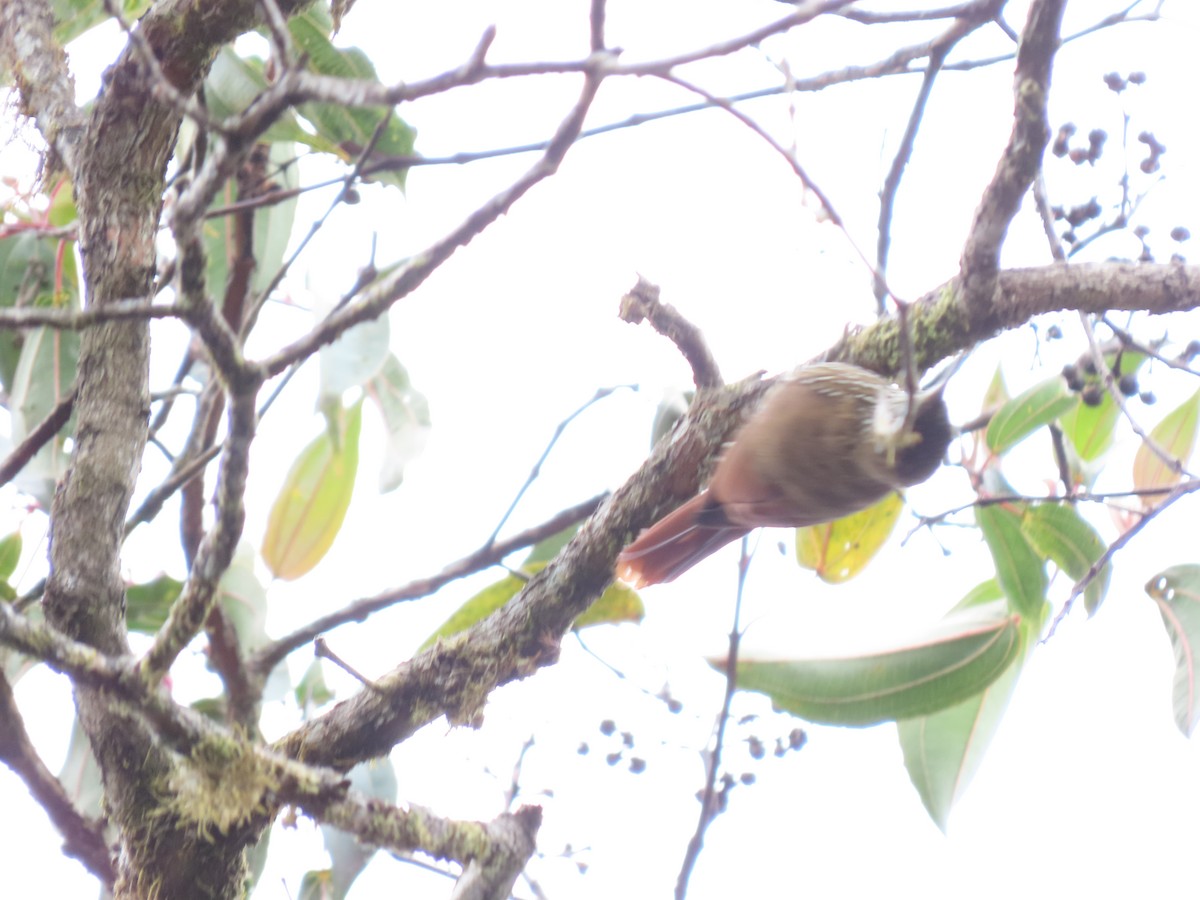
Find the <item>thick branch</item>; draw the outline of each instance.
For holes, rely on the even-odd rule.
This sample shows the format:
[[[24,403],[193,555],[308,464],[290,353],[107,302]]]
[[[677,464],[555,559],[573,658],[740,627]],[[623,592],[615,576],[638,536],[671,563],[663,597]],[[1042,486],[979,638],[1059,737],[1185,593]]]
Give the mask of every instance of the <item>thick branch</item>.
[[[42,0],[6,0],[0,8],[0,68],[10,68],[24,102],[24,107],[36,121],[46,141],[73,172],[77,163],[76,154],[85,118],[74,102],[74,84],[69,71],[65,52],[53,36],[53,12],[51,4]]]
[[[971,307],[985,310],[992,301],[1001,245],[1024,195],[1028,191],[1040,169],[1042,157],[1050,137],[1047,108],[1052,61],[1060,43],[1059,35],[1065,0],[1034,0],[1018,49],[1014,88],[1015,105],[1013,129],[991,182],[985,190],[964,247],[960,264],[960,276],[966,303]]]
[[[643,526],[696,493],[724,442],[762,396],[768,382],[752,380],[700,395],[671,442],[661,442],[641,469],[601,507],[557,558],[533,579],[520,596],[485,621],[406,662],[362,692],[284,738],[278,747],[289,756],[345,769],[359,761],[387,753],[393,745],[442,714],[453,723],[478,723],[487,694],[496,686],[523,677],[557,660],[559,642],[571,623],[610,583],[615,555]],[[918,364],[923,367],[1043,313],[1075,307],[1095,311],[1114,307],[1164,312],[1200,307],[1200,266],[1099,264],[1010,271],[999,273],[994,308],[974,318],[952,281],[913,303],[908,310]],[[893,375],[902,366],[897,322],[890,318],[843,339],[821,358],[851,361]]]
[[[535,850],[535,837],[541,822],[541,808],[523,807],[515,813],[504,813],[492,822],[458,822],[438,817],[421,807],[411,806],[405,810],[351,792],[328,803],[302,803],[303,810],[319,821],[333,825],[358,837],[363,843],[400,852],[419,850],[436,858],[459,862],[466,868],[452,897],[459,898],[507,898],[516,879]]]

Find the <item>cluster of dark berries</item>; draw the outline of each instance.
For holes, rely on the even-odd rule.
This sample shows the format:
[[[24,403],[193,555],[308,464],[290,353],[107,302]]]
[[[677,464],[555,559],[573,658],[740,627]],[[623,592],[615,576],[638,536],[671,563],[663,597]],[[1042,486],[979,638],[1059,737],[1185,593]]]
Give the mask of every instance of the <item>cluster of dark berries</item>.
[[[1079,394],[1083,404],[1093,407],[1099,406],[1103,401],[1105,389],[1094,359],[1087,353],[1077,361],[1064,366],[1062,373],[1069,389]],[[1147,405],[1153,404],[1156,398],[1150,391],[1140,391],[1136,372],[1121,373],[1121,354],[1118,353],[1111,373],[1115,380],[1116,387],[1124,397],[1138,396]]]
[[[1147,156],[1140,164],[1141,171],[1147,174],[1155,172],[1159,169],[1159,159],[1166,150],[1166,146],[1159,142],[1150,131],[1142,131],[1138,136],[1137,140],[1147,146]]]
[[[1063,234],[1063,241],[1073,245],[1077,239],[1075,230],[1081,225],[1100,217],[1103,211],[1096,197],[1092,197],[1088,202],[1065,209],[1060,206],[1054,206],[1051,211],[1054,219],[1058,221],[1066,221],[1069,227]]]
[[[626,751],[634,748],[634,737],[630,731],[621,731],[620,736],[621,748],[607,753],[605,757],[606,763],[611,766],[615,766],[625,758]],[[645,759],[637,756],[629,756],[628,761],[628,769],[631,774],[640,774],[646,770],[647,764]],[[607,739],[615,736],[617,732],[616,723],[611,719],[605,719],[600,723],[599,730]],[[579,744],[577,751],[580,755],[587,755],[591,749],[585,740]]]
[[[1108,73],[1103,78],[1105,85],[1111,90],[1116,93],[1121,93],[1130,85],[1138,86],[1145,83],[1146,77],[1144,72],[1136,71],[1124,77],[1115,72]]]
[[[1080,165],[1086,163],[1094,165],[1101,157],[1108,133],[1101,129],[1094,129],[1089,132],[1087,146],[1070,147],[1070,140],[1076,132],[1076,126],[1072,123],[1066,123],[1059,128],[1051,148],[1053,154],[1058,158],[1067,157],[1075,164]]]

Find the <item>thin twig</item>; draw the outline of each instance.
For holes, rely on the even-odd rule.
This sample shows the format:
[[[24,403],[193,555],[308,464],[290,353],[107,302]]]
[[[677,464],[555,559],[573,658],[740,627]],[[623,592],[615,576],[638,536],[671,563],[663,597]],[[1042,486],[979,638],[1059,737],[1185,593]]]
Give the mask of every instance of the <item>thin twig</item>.
[[[0,464],[0,485],[5,484],[12,480],[37,453],[65,426],[71,415],[76,395],[76,387],[72,386],[68,393],[56,405],[29,433]]]
[[[533,466],[528,476],[495,528],[483,546],[487,548],[494,546],[497,537],[527,491],[540,475],[541,467],[545,463],[557,442],[569,424],[596,403],[622,389],[636,390],[638,386],[629,384],[597,389],[593,396],[559,423],[544,450]]]
[[[881,317],[887,314],[886,299],[889,293],[886,281],[891,234],[891,227],[896,199],[904,172],[911,158],[916,138],[936,77],[955,42],[966,32],[965,28],[951,39],[935,48],[930,54],[920,88],[910,113],[906,128],[881,191],[878,221],[878,232],[874,290],[877,306],[877,314]]]
[[[676,900],[682,900],[686,897],[689,880],[703,846],[706,831],[721,810],[717,804],[720,797],[716,789],[716,781],[720,768],[726,727],[731,714],[732,699],[736,689],[737,662],[741,639],[740,614],[746,579],[751,559],[748,537],[743,537],[739,562],[736,596],[729,639],[729,649],[726,661],[726,684],[722,706],[718,718],[713,750],[709,755],[705,786],[703,791],[698,822],[690,841],[677,880],[675,894]]]
[[[59,781],[39,756],[27,732],[8,680],[0,669],[0,743],[0,760],[22,779],[31,796],[37,801],[64,838],[63,852],[79,861],[105,885],[111,889],[116,877],[112,854],[108,848],[102,823],[89,819],[81,814]]]
[[[616,58],[613,54],[601,53],[589,58],[588,74],[581,96],[561,123],[543,156],[513,183],[477,208],[446,236],[412,258],[409,263],[377,282],[357,301],[332,314],[306,335],[281,349],[262,363],[268,376],[278,375],[297,360],[307,357],[320,347],[331,342],[351,326],[378,316],[401,298],[410,294],[455,253],[505,213],[534,186],[555,173],[578,136],[599,86]]]
[[[1060,624],[1070,612],[1075,601],[1087,588],[1111,561],[1115,554],[1127,544],[1154,519],[1180,498],[1200,489],[1200,481],[1189,481],[1177,485],[1159,505],[1144,515],[1110,544],[1099,558],[1095,560],[1083,577],[1076,582],[1062,608],[1056,616],[1042,641],[1044,643],[1052,638]]]
[[[724,383],[717,362],[699,328],[684,316],[672,305],[662,301],[660,288],[639,275],[635,286],[622,297],[619,309],[619,317],[624,321],[636,325],[645,320],[659,333],[671,341],[687,361],[692,372],[693,382],[699,390],[718,388]]]
[[[416,580],[374,596],[357,600],[334,612],[326,615],[261,648],[247,660],[247,667],[260,675],[266,675],[289,653],[313,640],[318,636],[342,625],[364,621],[373,613],[399,603],[418,599],[430,595],[451,582],[495,565],[512,552],[527,547],[555,534],[591,515],[600,505],[607,495],[602,494],[562,511],[543,523],[504,540],[480,548],[467,556],[444,567],[438,574]]]

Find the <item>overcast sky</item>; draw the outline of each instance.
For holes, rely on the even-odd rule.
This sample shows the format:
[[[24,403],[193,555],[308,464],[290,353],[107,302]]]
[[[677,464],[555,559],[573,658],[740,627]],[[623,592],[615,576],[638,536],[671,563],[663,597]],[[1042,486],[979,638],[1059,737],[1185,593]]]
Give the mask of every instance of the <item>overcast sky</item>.
[[[727,379],[796,365],[874,315],[869,276],[843,233],[819,223],[797,180],[766,144],[727,115],[711,111],[586,140],[571,151],[560,175],[541,185],[391,313],[393,347],[431,403],[434,427],[427,450],[395,494],[374,494],[381,428],[367,417],[359,493],[329,558],[302,581],[272,586],[271,630],[278,634],[354,598],[434,571],[484,542],[560,421],[602,386],[639,384],[596,405],[569,428],[509,527],[514,531],[625,479],[645,455],[654,407],[664,390],[687,384],[688,371],[666,340],[617,320],[617,301],[641,272],[705,332]],[[756,696],[739,697],[734,712],[762,717],[731,731],[729,769],[756,772],[711,830],[689,893],[692,898],[769,895],[866,896],[917,891],[931,897],[1178,895],[1193,890],[1200,752],[1174,728],[1170,702],[1172,655],[1157,612],[1141,586],[1164,566],[1194,559],[1195,510],[1181,503],[1120,556],[1106,606],[1093,622],[1075,614],[1033,657],[986,762],[943,835],[930,821],[904,771],[893,726],[862,730],[812,728],[804,751],[756,764],[747,752],[751,733],[771,743],[796,725]],[[589,648],[629,677],[621,679],[568,638],[562,664],[494,694],[480,732],[431,725],[395,753],[401,798],[452,816],[489,819],[500,813],[522,743],[534,735],[522,772],[523,799],[546,807],[535,874],[549,897],[667,896],[695,821],[705,747],[724,686],[701,657],[722,652],[732,610],[736,549],[732,548],[670,585],[646,590],[646,622],[585,633]],[[944,530],[891,548],[855,582],[830,589],[776,553],[783,531],[760,540],[744,611],[750,651],[823,652],[902,639],[952,606],[992,568],[974,530]],[[1145,204],[1156,230],[1184,224],[1198,234],[1195,115],[1197,20],[1190,4],[1174,2],[1169,23],[1130,26],[1065,47],[1057,62],[1051,119],[1119,132],[1122,108],[1100,79],[1106,71],[1147,71],[1148,84],[1126,98],[1134,132],[1149,127],[1167,147],[1167,179]],[[1010,129],[1011,66],[941,78],[898,203],[890,286],[912,299],[953,275],[971,213]],[[343,293],[377,235],[381,264],[420,250],[533,161],[526,156],[411,173],[407,193],[365,189],[365,205],[338,210],[288,294],[296,306],[269,310],[270,339],[311,324],[303,307]],[[420,78],[461,63],[490,21],[499,25],[493,61],[573,58],[586,46],[586,3],[390,4],[358,0],[341,38],[370,52],[385,80]],[[848,223],[851,239],[870,251],[878,192],[919,82],[899,78],[747,106],[784,144],[790,143]],[[419,129],[418,150],[430,155],[543,139],[571,102],[575,84],[548,78],[476,88],[399,112]],[[653,58],[743,31],[782,15],[777,2],[609,4],[610,41],[632,58]],[[802,74],[886,56],[896,34],[836,23],[703,68],[693,76],[716,93],[775,83],[780,59]],[[91,896],[94,883],[54,851],[60,842],[12,773],[0,770],[0,838],[20,895]],[[331,636],[336,649],[370,677],[405,659],[462,600],[500,576],[490,572]],[[316,367],[308,367],[268,417],[254,455],[246,537],[257,544],[287,459],[322,426],[313,412]],[[1064,342],[1038,345],[1028,330],[978,350],[948,392],[954,420],[967,421],[999,360],[1015,394],[1083,349],[1077,321],[1063,317]],[[29,728],[52,769],[63,755],[71,713],[64,680],[34,671],[16,688]],[[319,838],[305,824],[274,839],[274,857],[255,897],[294,897],[303,870],[323,866]],[[588,124],[690,102],[679,90],[644,80],[606,86]],[[451,882],[384,860],[363,875],[352,896],[445,896]],[[132,579],[184,571],[166,537],[135,536],[126,563]],[[915,510],[932,514],[970,499],[964,473],[948,467],[909,496]],[[1006,264],[1047,264],[1044,241],[1027,209],[1015,224]],[[112,56],[111,32],[76,51],[81,98],[96,92],[96,62]],[[606,718],[632,733],[645,773],[603,761],[621,742],[598,731]],[[175,682],[183,700],[214,690],[196,650]],[[173,372],[181,344],[178,330],[157,329],[156,373]],[[1051,165],[1050,193],[1076,203],[1081,174]],[[1120,3],[1073,3],[1067,13],[1070,32]],[[8,492],[8,518],[33,538],[44,525]],[[267,710],[268,738],[292,726],[294,711],[280,703]],[[300,205],[300,229],[322,212],[330,196],[311,195]],[[1145,414],[1151,423],[1172,404],[1170,385],[1154,383],[1163,399]],[[667,685],[685,706],[674,716],[653,696]],[[1006,49],[995,33],[970,45],[975,56]],[[1044,464],[1020,489],[1043,492]],[[1127,242],[1097,254],[1137,255]],[[310,662],[302,651],[290,663],[296,675]],[[1113,191],[1107,169],[1092,190]],[[354,685],[330,673],[344,697]],[[555,860],[569,842],[578,855]]]

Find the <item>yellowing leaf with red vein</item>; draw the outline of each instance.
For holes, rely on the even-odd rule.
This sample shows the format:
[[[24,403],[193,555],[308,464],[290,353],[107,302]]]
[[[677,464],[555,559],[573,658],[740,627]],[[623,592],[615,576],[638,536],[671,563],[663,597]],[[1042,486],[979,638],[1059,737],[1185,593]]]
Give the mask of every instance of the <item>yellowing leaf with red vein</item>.
[[[892,532],[904,505],[904,499],[894,491],[878,503],[862,511],[832,522],[796,529],[796,553],[798,563],[803,567],[811,569],[823,580],[829,583],[841,583],[857,575],[878,552]]]
[[[358,461],[358,447],[362,416],[362,404],[361,400],[349,409],[340,409],[335,412],[336,421],[304,449],[296,459],[270,512],[262,549],[264,561],[275,577],[287,580],[298,578],[316,566],[330,548],[344,520],[353,490]]]
[[[1168,568],[1151,579],[1146,586],[1146,592],[1157,604],[1173,649],[1176,663],[1173,684],[1173,705],[1176,724],[1184,735],[1190,737],[1200,720],[1200,679],[1197,674],[1197,652],[1200,647],[1200,564],[1183,564]]]
[[[1200,419],[1200,390],[1181,405],[1167,414],[1152,430],[1149,436],[1156,446],[1171,459],[1186,467],[1194,451],[1197,437],[1197,424]],[[1172,488],[1181,480],[1181,472],[1169,463],[1147,443],[1143,442],[1136,453],[1133,469],[1133,482],[1136,489]],[[1142,498],[1143,506],[1148,508],[1157,504],[1163,497],[1151,495]]]

